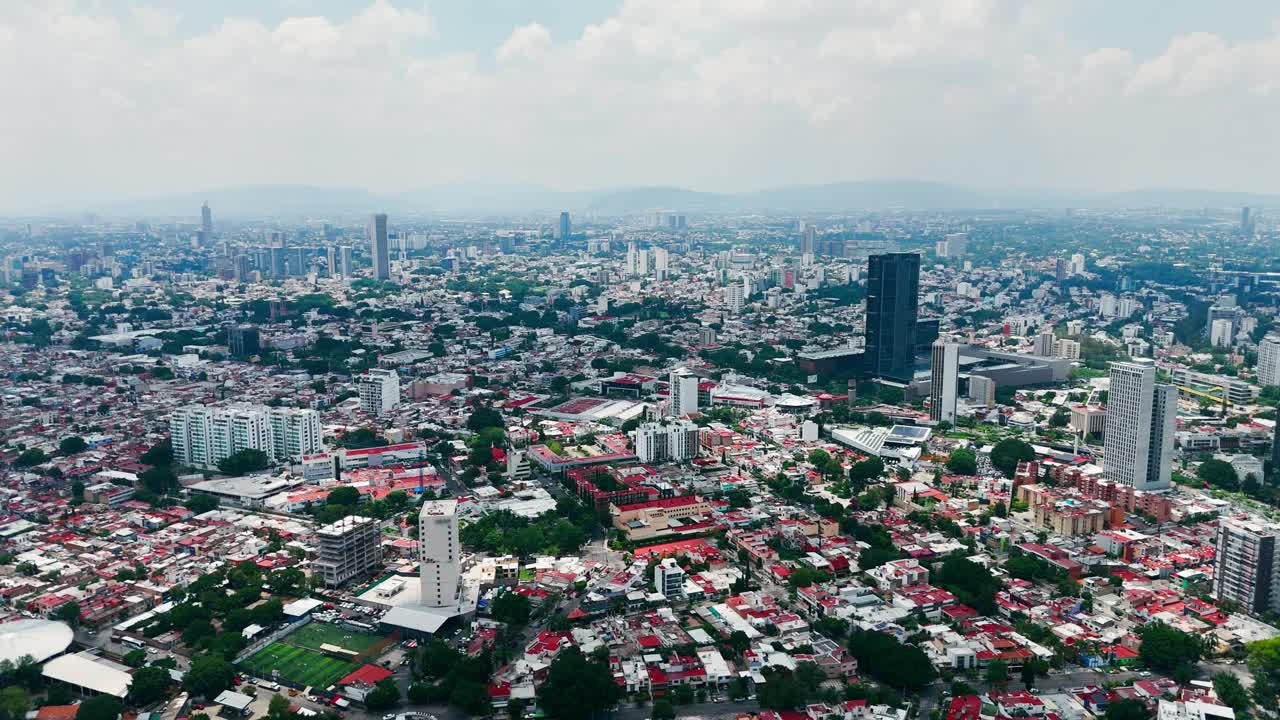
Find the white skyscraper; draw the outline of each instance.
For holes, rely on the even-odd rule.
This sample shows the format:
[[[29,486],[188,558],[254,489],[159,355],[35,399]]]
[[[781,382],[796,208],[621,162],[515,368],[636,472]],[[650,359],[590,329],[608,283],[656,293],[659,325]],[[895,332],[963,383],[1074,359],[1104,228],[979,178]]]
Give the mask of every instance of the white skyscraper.
[[[932,420],[954,423],[956,418],[958,375],[959,345],[940,338],[932,345],[931,356],[931,375],[930,416]]]
[[[390,268],[389,264],[390,252],[386,214],[376,214],[371,216],[367,231],[370,244],[375,280],[390,280]]]
[[[1171,385],[1155,383],[1156,367],[1151,361],[1111,362],[1104,444],[1103,476],[1107,479],[1126,484],[1140,490],[1161,490],[1169,487],[1176,420],[1177,390]]]
[[[424,501],[419,514],[419,549],[421,588],[421,604],[435,608],[457,607],[459,603],[461,553],[455,499]]]
[[[398,375],[395,370],[376,368],[370,370],[364,375],[357,377],[357,383],[362,411],[372,415],[380,416],[393,410],[400,405],[400,383]]]
[[[669,270],[669,253],[665,248],[659,247],[655,247],[652,252],[653,262],[653,271],[655,279],[661,281],[666,280]]]
[[[1045,329],[1036,336],[1034,343],[1034,354],[1041,357],[1050,357],[1054,356],[1054,349],[1055,337],[1052,331]]]
[[[1215,347],[1230,347],[1233,343],[1233,333],[1234,323],[1229,319],[1222,318],[1213,320],[1210,326],[1210,344]]]
[[[1071,256],[1070,269],[1071,274],[1076,275],[1083,274],[1086,268],[1085,257],[1082,253],[1076,253]]]
[[[958,257],[966,254],[969,237],[967,233],[950,233],[945,236],[945,240],[947,247],[949,257]]]
[[[671,416],[682,417],[697,412],[698,406],[698,388],[699,380],[697,376],[678,371],[671,372],[669,379],[671,407]]]
[[[1280,336],[1274,335],[1267,335],[1259,345],[1257,371],[1258,382],[1264,386],[1280,386]]]

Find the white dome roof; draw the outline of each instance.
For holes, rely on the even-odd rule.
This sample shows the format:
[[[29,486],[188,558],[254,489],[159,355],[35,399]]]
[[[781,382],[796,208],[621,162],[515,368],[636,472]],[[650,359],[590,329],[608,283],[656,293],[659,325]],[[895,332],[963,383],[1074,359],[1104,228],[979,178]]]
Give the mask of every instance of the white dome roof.
[[[7,660],[16,663],[23,657],[28,655],[41,662],[66,650],[75,638],[72,629],[66,624],[62,622],[34,619],[25,619],[18,621],[0,624],[0,661]]]

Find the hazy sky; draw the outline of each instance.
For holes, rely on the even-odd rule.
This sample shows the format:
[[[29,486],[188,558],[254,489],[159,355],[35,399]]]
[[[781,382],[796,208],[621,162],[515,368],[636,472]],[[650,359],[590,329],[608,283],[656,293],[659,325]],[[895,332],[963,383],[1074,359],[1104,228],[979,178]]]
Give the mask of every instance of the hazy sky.
[[[578,0],[220,0],[216,2],[5,0],[0,3],[0,208],[11,209],[247,184],[292,183],[397,190],[452,183],[537,184],[564,190],[668,183],[708,191],[863,179],[912,178],[990,187],[1121,189],[1156,186],[1280,192],[1280,6],[1273,1],[1133,0]]]

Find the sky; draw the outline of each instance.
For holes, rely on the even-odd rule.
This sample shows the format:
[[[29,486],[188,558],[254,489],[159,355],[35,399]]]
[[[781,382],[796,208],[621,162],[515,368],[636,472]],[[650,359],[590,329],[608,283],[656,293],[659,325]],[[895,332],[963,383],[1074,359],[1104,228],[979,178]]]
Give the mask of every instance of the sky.
[[[298,184],[403,191],[445,185],[530,185],[567,190],[663,185],[722,192],[855,180],[917,179],[991,189],[1117,190],[1168,187],[1280,193],[1280,5],[1268,0],[744,0],[225,0],[214,2],[143,0],[5,0],[0,5],[0,210],[64,206],[243,185]]]

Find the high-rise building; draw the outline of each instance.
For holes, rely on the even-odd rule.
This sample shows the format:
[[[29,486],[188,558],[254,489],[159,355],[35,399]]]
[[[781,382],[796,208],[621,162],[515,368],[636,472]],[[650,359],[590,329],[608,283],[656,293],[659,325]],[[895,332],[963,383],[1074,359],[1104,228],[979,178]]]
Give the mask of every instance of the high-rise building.
[[[1280,386],[1280,336],[1269,334],[1259,343],[1257,370],[1257,378],[1259,383],[1264,386]]]
[[[383,567],[379,523],[375,518],[353,515],[317,529],[318,555],[311,567],[322,578],[328,587],[338,587],[353,579],[380,572]]]
[[[261,350],[260,333],[256,327],[249,325],[238,325],[232,327],[228,332],[228,343],[230,352],[233,357],[240,359],[245,359],[259,354]]]
[[[950,233],[945,236],[945,242],[947,243],[948,257],[959,257],[966,254],[969,237],[967,233]]]
[[[388,216],[382,213],[371,215],[367,231],[367,235],[370,243],[375,280],[390,280],[390,252],[387,225]]]
[[[213,225],[212,212],[207,202],[202,205],[201,212],[201,244],[205,244],[212,241],[213,233]]]
[[[988,377],[976,375],[970,375],[968,386],[968,397],[971,402],[982,405],[989,408],[995,406],[995,395],[996,383]]]
[[[1259,520],[1230,517],[1218,521],[1214,576],[1214,594],[1218,600],[1235,603],[1250,613],[1257,614],[1280,610],[1280,558],[1277,553],[1277,538],[1280,534],[1280,526]]]
[[[372,368],[364,375],[357,377],[357,383],[361,407],[363,411],[371,415],[380,416],[392,411],[400,405],[400,381],[397,373],[394,369]]]
[[[260,450],[274,461],[288,461],[321,451],[323,447],[319,414],[315,410],[234,404],[225,406],[188,405],[175,410],[170,418],[171,441],[175,459],[179,464],[204,469],[215,469],[220,461],[242,450]]]
[[[664,247],[655,247],[652,249],[653,265],[653,272],[655,280],[662,281],[666,280],[669,272],[669,253]]]
[[[441,608],[457,607],[460,602],[460,568],[461,556],[456,499],[424,501],[419,514],[419,550],[421,593],[420,602],[428,607]]]
[[[865,352],[864,356],[868,372],[872,375],[907,381],[913,375],[918,314],[920,255],[913,253],[890,253],[869,256],[866,307]]]
[[[733,313],[741,312],[744,305],[744,285],[740,282],[731,282],[725,289],[725,303],[729,311]]]
[[[1076,253],[1071,256],[1070,270],[1072,275],[1079,275],[1084,273],[1086,269],[1086,263],[1085,256],[1080,253]]]
[[[1176,418],[1177,390],[1172,385],[1156,383],[1156,367],[1151,361],[1111,362],[1103,461],[1103,475],[1106,479],[1132,486],[1139,490],[1160,490],[1169,488]]]
[[[958,380],[959,345],[940,338],[932,344],[930,372],[931,376],[930,409],[930,418],[936,422],[943,421],[954,424],[956,419]]]
[[[1041,357],[1054,357],[1055,336],[1052,330],[1044,329],[1036,337],[1034,341],[1034,354]]]
[[[571,237],[572,232],[570,214],[568,211],[561,211],[559,218],[559,222],[557,230],[557,238],[564,242]]]
[[[801,241],[801,255],[814,255],[815,253],[817,242],[816,227],[811,224],[807,224],[803,229],[803,233]]]
[[[1064,338],[1057,340],[1054,344],[1054,354],[1056,357],[1076,360],[1080,360],[1080,342]]]
[[[1250,207],[1246,206],[1241,209],[1240,231],[1247,236],[1251,236],[1254,231],[1254,223]]]
[[[340,274],[345,280],[353,277],[354,268],[353,249],[351,246],[340,246]]]
[[[1210,344],[1214,347],[1230,347],[1233,343],[1233,330],[1234,324],[1232,320],[1224,318],[1212,320],[1210,327]]]
[[[286,258],[287,248],[280,246],[273,246],[269,248],[270,256],[270,274],[273,279],[284,279],[287,275],[287,267]]]
[[[338,250],[336,246],[329,245],[326,249],[326,266],[327,276],[331,278],[337,277],[338,273]]]
[[[699,346],[707,347],[715,344],[717,339],[715,329],[710,327],[701,327],[699,330]]]
[[[672,372],[669,377],[671,414],[676,417],[682,417],[697,412],[698,406],[698,391],[699,377],[678,370]]]
[[[647,422],[639,426],[635,432],[635,445],[637,457],[641,463],[669,461],[677,462],[697,457],[699,450],[699,430],[697,425],[688,420]]]

